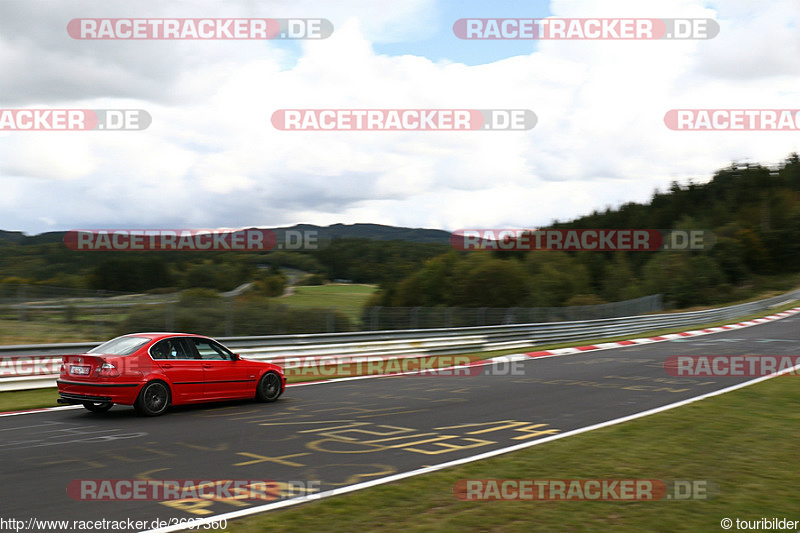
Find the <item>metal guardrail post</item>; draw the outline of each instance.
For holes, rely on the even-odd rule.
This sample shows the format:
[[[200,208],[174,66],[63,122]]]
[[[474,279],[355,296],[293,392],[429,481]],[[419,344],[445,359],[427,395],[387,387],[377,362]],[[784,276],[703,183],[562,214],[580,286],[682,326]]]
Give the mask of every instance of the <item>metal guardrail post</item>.
[[[328,333],[335,333],[336,329],[336,323],[335,308],[329,308],[326,313],[326,329]]]
[[[381,306],[377,306],[372,309],[371,318],[371,325],[370,330],[375,331],[379,330],[380,312],[382,308]]]

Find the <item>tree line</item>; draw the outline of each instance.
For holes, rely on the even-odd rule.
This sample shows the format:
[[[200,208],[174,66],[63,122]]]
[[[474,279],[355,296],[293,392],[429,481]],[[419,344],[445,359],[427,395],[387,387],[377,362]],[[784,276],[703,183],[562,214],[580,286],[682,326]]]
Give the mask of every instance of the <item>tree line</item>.
[[[253,282],[267,296],[280,294],[288,280],[282,269],[291,269],[314,275],[311,282],[342,279],[358,283],[378,283],[407,276],[420,267],[424,260],[445,253],[449,248],[447,244],[419,242],[388,241],[359,238],[337,238],[325,249],[318,251],[233,252],[229,251],[187,252],[73,251],[60,242],[22,242],[0,239],[0,282],[19,284],[38,284],[62,287],[123,292],[143,292],[162,289],[206,288],[221,291],[229,291],[244,283]]]
[[[622,300],[657,293],[664,294],[667,305],[681,307],[724,302],[747,297],[764,290],[781,290],[797,284],[800,267],[800,160],[795,152],[775,168],[751,164],[733,164],[717,171],[707,184],[672,182],[667,192],[656,191],[649,203],[628,203],[567,222],[555,222],[549,227],[557,229],[612,229],[711,230],[717,237],[716,245],[708,251],[658,251],[568,252],[543,250],[533,251],[488,251],[452,252],[427,260],[420,269],[401,280],[386,280],[372,301],[372,305],[407,306],[525,307],[580,305]]]

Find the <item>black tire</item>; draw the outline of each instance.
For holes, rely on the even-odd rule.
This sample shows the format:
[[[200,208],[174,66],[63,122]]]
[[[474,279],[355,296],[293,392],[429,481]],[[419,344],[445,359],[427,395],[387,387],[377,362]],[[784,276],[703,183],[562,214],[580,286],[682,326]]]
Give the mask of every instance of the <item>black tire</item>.
[[[272,402],[278,399],[281,394],[281,378],[276,372],[267,372],[260,379],[256,389],[256,399],[262,402]]]
[[[137,412],[146,416],[158,416],[164,413],[170,405],[170,393],[168,385],[161,381],[151,381],[146,384],[140,392],[134,405]]]
[[[108,411],[114,404],[110,402],[84,402],[83,405],[86,409],[94,413],[104,413]]]

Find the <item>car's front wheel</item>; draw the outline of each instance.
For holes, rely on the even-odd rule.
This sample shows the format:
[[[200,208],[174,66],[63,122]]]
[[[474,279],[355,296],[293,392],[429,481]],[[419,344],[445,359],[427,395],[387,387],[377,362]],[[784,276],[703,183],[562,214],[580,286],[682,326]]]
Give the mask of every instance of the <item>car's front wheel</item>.
[[[266,402],[272,402],[278,399],[281,393],[281,378],[276,372],[268,372],[263,375],[258,384],[256,391],[256,397],[259,401]]]
[[[110,402],[84,402],[83,405],[86,409],[94,413],[104,413],[108,411],[114,404]]]
[[[168,387],[164,382],[158,381],[150,381],[142,389],[133,407],[141,414],[148,416],[157,416],[163,414],[167,409],[170,403],[170,392]]]

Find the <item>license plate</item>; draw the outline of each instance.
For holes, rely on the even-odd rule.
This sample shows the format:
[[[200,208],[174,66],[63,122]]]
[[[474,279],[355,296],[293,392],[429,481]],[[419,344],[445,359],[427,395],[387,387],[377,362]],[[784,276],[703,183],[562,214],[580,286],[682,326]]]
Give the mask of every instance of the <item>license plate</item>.
[[[72,365],[71,368],[70,373],[74,375],[88,375],[89,373],[90,368],[86,366],[76,366]]]

